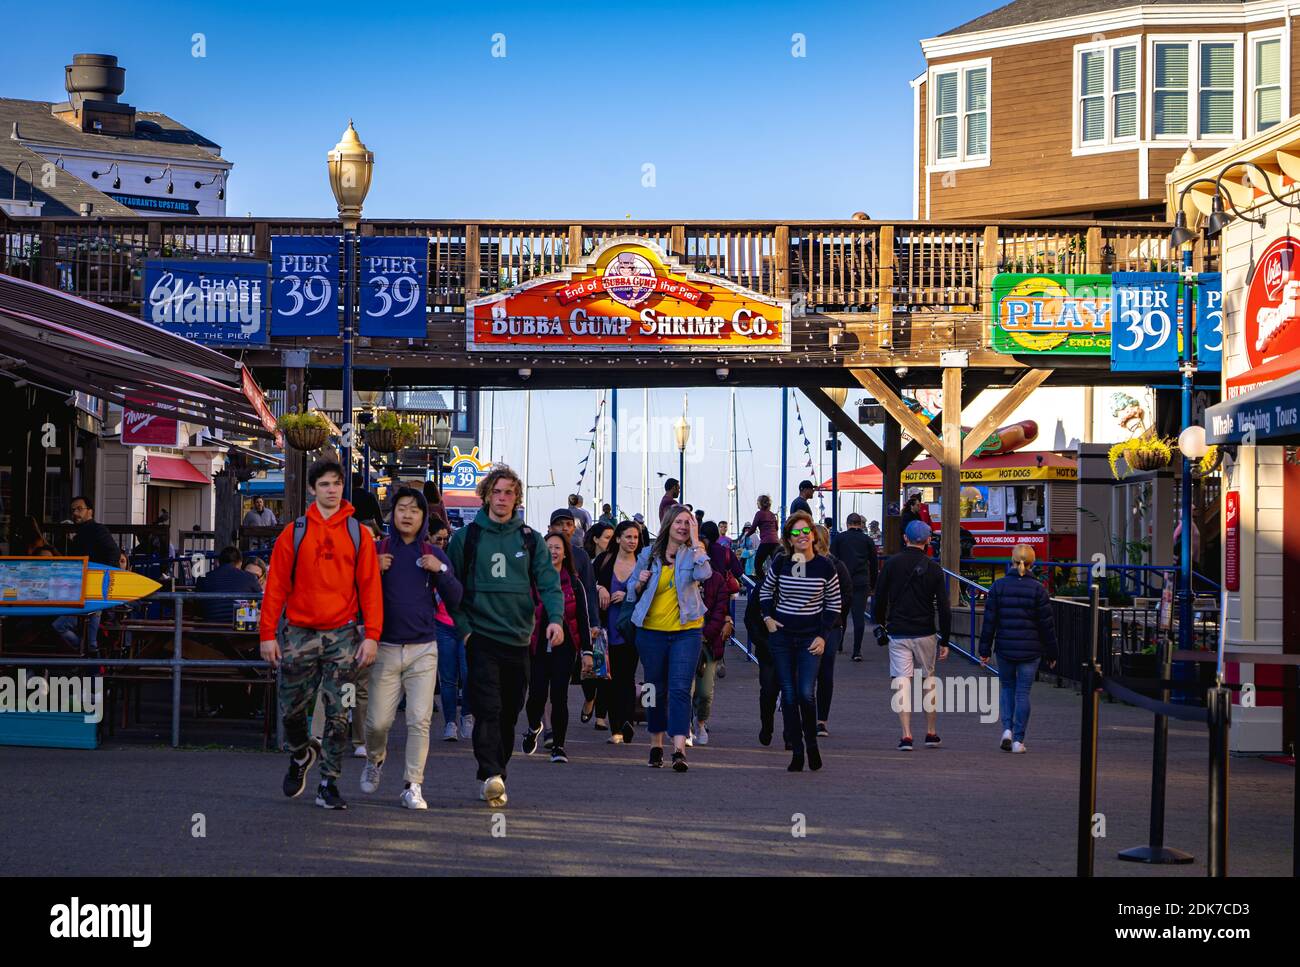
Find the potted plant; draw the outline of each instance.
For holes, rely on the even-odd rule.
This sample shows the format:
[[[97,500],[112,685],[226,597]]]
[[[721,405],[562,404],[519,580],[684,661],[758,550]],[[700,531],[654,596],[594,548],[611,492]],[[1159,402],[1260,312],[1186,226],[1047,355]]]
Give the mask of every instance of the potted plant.
[[[419,434],[419,425],[411,421],[403,420],[399,414],[391,410],[385,410],[377,414],[374,420],[365,430],[365,438],[368,445],[374,450],[386,453],[396,452],[414,443]]]
[[[1173,448],[1171,440],[1160,438],[1151,432],[1116,444],[1110,448],[1108,456],[1112,474],[1118,481],[1132,471],[1152,471],[1168,465],[1172,461]],[[1126,472],[1121,474],[1118,467],[1118,462],[1121,457],[1125,460]]]
[[[286,442],[295,449],[306,451],[319,449],[329,441],[330,424],[323,415],[314,411],[304,413],[296,412],[286,413],[277,420],[277,427],[284,435]]]

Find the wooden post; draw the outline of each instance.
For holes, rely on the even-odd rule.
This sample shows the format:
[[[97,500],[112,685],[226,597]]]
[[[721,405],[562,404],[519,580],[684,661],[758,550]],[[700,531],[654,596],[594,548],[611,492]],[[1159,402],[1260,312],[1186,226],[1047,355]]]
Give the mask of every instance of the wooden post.
[[[887,416],[884,422],[884,434],[883,438],[885,462],[882,487],[882,528],[884,540],[884,551],[886,555],[896,553],[901,550],[901,476],[903,468],[901,456],[901,425],[891,417]],[[898,514],[889,514],[891,502],[897,506]]]
[[[907,407],[896,392],[876,371],[869,369],[851,369],[852,374],[860,382],[897,422],[899,422],[935,459],[941,459],[943,444],[929,427],[927,420]],[[958,396],[955,408],[960,411],[960,396]]]
[[[481,288],[481,273],[480,260],[481,254],[479,225],[466,225],[465,236],[465,269],[464,273],[465,301],[467,303],[479,297]]]
[[[944,569],[954,574],[960,574],[960,491],[961,487],[960,472],[962,459],[961,402],[962,369],[958,367],[946,367],[943,371],[943,453],[941,457],[941,497],[942,519],[941,562]],[[959,591],[958,582],[950,578],[948,582],[950,601],[954,606],[958,603]]]
[[[1099,226],[1093,226],[1087,230],[1085,256],[1086,271],[1091,274],[1101,273],[1103,269],[1104,256],[1103,252],[1104,246],[1101,230]]]
[[[894,226],[887,224],[880,227],[878,239],[878,271],[877,348],[887,350],[892,347],[894,336],[893,327],[895,271],[895,249]]]
[[[303,466],[305,454],[289,445],[286,439],[285,450],[285,519],[290,522],[305,513],[305,477]],[[286,368],[285,386],[286,390],[285,407],[286,413],[305,406],[305,388],[306,372],[303,367]]]
[[[583,229],[581,225],[570,225],[568,231],[568,265],[578,265],[583,257]]]
[[[687,255],[686,236],[686,229],[684,225],[673,225],[670,229],[670,255],[675,258],[685,263]]]
[[[779,299],[790,299],[790,277],[789,273],[790,257],[790,242],[789,227],[785,225],[776,225],[774,232],[773,272],[774,286],[774,296]]]
[[[56,232],[51,229],[48,223],[41,223],[39,260],[38,267],[38,281],[47,288],[58,289],[58,237]]]
[[[984,310],[982,314],[982,337],[981,348],[990,348],[993,342],[993,281],[998,273],[999,255],[999,229],[994,225],[985,227],[983,239],[983,260],[981,268],[980,289],[978,295]]]

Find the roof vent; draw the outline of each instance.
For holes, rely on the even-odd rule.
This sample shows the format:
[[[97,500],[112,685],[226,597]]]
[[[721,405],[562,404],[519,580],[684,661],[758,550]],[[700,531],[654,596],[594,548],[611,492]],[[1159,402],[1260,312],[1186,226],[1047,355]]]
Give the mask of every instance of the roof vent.
[[[80,109],[85,100],[115,103],[124,91],[125,69],[118,66],[116,55],[98,54],[74,54],[72,64],[65,66],[65,87],[69,95],[69,101],[75,109]]]

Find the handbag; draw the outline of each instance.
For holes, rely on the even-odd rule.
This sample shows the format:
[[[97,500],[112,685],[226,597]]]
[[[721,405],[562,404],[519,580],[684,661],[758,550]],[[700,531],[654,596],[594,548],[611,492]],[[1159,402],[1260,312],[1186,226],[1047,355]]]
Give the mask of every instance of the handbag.
[[[615,626],[625,643],[634,644],[637,629],[633,622],[633,615],[636,603],[625,598],[622,602]]]
[[[609,680],[612,676],[609,659],[609,644],[608,637],[604,629],[598,629],[594,638],[592,649],[593,655],[592,667],[590,673],[583,672],[581,676],[583,680]]]

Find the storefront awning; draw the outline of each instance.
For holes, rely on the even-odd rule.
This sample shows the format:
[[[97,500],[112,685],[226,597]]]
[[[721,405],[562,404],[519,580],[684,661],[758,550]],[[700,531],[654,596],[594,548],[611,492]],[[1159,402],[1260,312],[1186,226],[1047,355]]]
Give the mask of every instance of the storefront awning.
[[[124,407],[134,410],[230,431],[246,436],[274,437],[274,422],[260,390],[242,364],[221,353],[120,312],[25,280],[0,275],[0,371],[12,378],[63,392],[81,391]]]
[[[155,480],[205,485],[212,483],[210,479],[186,459],[148,455],[147,460],[148,470],[151,478]]]
[[[1259,443],[1275,445],[1290,445],[1300,443],[1300,373],[1293,373],[1266,386],[1210,407],[1205,412],[1206,440],[1212,444],[1231,444],[1242,443],[1250,432]]]
[[[1054,452],[1019,451],[1014,453],[987,457],[973,457],[962,464],[961,481],[965,483],[997,484],[1059,480],[1071,481],[1077,479],[1077,463],[1074,458]],[[869,465],[837,474],[837,485],[841,492],[871,492],[883,490],[883,475],[877,467]],[[939,463],[931,458],[914,462],[900,477],[903,485],[932,485],[940,482],[941,475]],[[833,483],[828,478],[819,489],[830,490]]]

